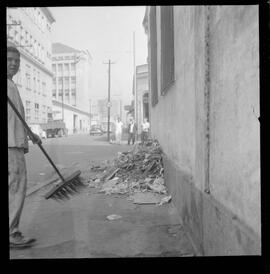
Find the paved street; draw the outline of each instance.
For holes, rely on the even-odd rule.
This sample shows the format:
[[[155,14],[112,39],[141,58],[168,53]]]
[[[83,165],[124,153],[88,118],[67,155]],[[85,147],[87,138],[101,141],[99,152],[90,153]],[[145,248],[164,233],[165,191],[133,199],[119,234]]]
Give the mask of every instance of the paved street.
[[[53,200],[44,200],[43,195],[51,186],[47,186],[27,197],[21,221],[21,230],[28,236],[35,237],[37,241],[36,245],[30,249],[20,250],[11,250],[10,257],[14,259],[29,258],[92,258],[125,257],[177,257],[193,255],[194,251],[187,237],[172,203],[160,206],[152,205],[137,205],[127,200],[126,195],[107,195],[99,193],[96,188],[85,188],[83,192],[68,201],[60,203]],[[118,151],[128,150],[132,147],[108,144],[105,137],[92,137],[84,135],[55,139],[48,139],[43,142],[45,148],[59,167],[64,168],[72,165],[81,170],[85,175],[91,160],[104,160],[114,158]],[[34,183],[45,181],[52,176],[52,171],[47,161],[42,155],[38,147],[31,145],[30,152],[27,156],[27,164],[30,183],[34,188]],[[118,220],[109,221],[106,217],[112,214],[123,216]]]
[[[107,135],[98,136],[82,135],[71,135],[71,136],[60,138],[54,138],[42,139],[42,144],[45,149],[56,165],[57,167],[62,168],[74,166],[79,166],[83,170],[88,169],[92,160],[97,161],[111,159],[115,157],[118,151],[125,151],[131,148],[131,146],[127,146],[123,140],[123,146],[116,145],[112,145],[107,142]],[[26,156],[28,179],[28,187],[31,187],[37,183],[49,180],[54,172],[53,168],[40,149],[37,145],[33,145],[31,141],[29,143],[29,152]]]

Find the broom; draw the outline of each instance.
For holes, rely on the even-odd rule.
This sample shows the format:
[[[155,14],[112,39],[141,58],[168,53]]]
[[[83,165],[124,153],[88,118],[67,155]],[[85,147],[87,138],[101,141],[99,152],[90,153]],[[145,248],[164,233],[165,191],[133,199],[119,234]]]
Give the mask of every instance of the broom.
[[[53,187],[50,191],[46,193],[45,198],[47,199],[51,198],[58,201],[65,200],[69,199],[71,196],[79,192],[80,189],[85,186],[81,181],[79,176],[81,173],[81,171],[77,171],[72,173],[71,175],[66,178],[64,178],[47,153],[41,144],[42,143],[37,143],[39,147],[46,157],[55,170],[59,176],[62,182],[58,184]],[[32,141],[35,139],[34,134],[29,127],[26,122],[21,115],[12,102],[8,96],[8,102],[20,120],[27,131],[27,132],[29,136]]]

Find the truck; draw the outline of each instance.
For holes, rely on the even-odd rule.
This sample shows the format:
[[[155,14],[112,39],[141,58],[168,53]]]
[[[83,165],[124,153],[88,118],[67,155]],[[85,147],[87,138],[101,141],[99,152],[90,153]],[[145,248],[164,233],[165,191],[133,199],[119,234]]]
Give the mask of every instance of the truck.
[[[65,124],[66,123],[61,120],[52,120],[45,123],[40,124],[42,130],[46,132],[46,136],[47,138],[52,137],[58,137],[67,136],[68,134],[68,132]]]

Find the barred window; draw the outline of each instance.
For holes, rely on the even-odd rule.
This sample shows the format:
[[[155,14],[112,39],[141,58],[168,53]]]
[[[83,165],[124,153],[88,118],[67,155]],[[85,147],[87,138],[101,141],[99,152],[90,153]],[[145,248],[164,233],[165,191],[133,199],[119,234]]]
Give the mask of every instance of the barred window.
[[[161,93],[164,94],[166,93],[168,89],[174,81],[174,33],[173,18],[174,20],[173,13],[173,6],[162,6],[161,9]]]
[[[156,14],[156,6],[151,6],[150,11],[150,22],[149,26],[150,34],[150,75],[151,75],[150,79],[150,84],[151,96],[152,106],[156,105],[158,102],[158,97],[157,76],[157,35]]]

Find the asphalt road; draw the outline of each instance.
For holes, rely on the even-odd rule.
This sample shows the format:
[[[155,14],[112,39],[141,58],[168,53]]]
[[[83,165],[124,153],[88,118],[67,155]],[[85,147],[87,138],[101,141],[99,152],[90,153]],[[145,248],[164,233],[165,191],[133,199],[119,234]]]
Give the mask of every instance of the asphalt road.
[[[107,135],[100,136],[80,135],[71,135],[71,136],[59,138],[50,138],[42,140],[42,144],[48,154],[59,169],[73,167],[85,170],[91,167],[92,161],[97,162],[111,159],[117,156],[117,152],[130,150],[132,146],[127,146],[126,142],[121,145],[110,144],[107,140]],[[31,141],[29,143],[29,152],[26,156],[28,183],[28,188],[48,180],[55,174],[53,167],[51,165],[40,149],[37,145],[33,145]]]

